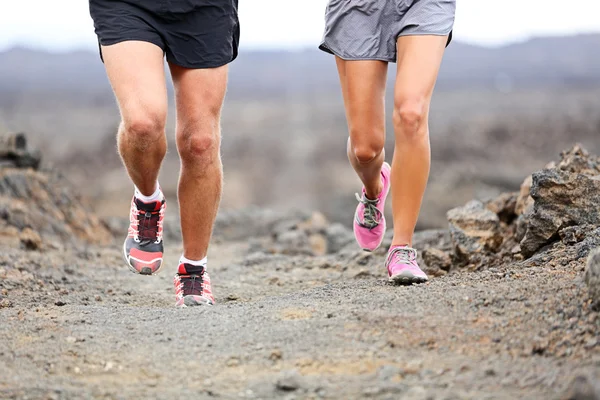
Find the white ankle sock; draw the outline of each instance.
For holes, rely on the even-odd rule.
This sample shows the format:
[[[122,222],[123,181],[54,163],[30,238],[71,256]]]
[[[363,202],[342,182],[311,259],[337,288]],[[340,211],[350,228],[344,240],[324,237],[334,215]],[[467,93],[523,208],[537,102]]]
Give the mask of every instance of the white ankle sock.
[[[163,195],[158,182],[156,184],[156,188],[153,194],[149,196],[146,196],[141,193],[137,187],[135,187],[135,197],[147,203],[148,202],[156,201],[161,200],[163,199]]]
[[[207,263],[207,257],[202,258],[204,259],[198,260],[191,260],[186,258],[182,255],[180,258],[179,263],[182,264],[190,264],[190,265],[206,267]]]

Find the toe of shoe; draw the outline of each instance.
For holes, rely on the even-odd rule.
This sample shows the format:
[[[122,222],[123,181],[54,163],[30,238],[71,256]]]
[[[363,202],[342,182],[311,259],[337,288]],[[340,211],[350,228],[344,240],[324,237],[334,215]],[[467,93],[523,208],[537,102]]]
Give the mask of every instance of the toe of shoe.
[[[134,259],[130,258],[128,263],[132,272],[134,272],[143,275],[152,275],[158,273],[162,265],[162,260],[158,260],[151,262],[147,262],[141,261]]]

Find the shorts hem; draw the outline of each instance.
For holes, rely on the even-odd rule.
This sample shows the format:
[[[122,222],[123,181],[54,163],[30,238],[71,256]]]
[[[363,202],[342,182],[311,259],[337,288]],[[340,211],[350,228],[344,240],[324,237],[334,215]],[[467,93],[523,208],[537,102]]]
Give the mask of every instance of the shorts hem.
[[[344,55],[339,51],[333,49],[324,42],[317,48],[325,52],[336,56],[343,60],[348,61],[379,61],[391,63],[395,63],[396,59],[374,56],[364,56],[364,57]]]
[[[399,37],[408,36],[448,36],[446,47],[449,45],[452,40],[453,29],[450,30],[450,31],[442,33],[437,33],[429,31],[416,31],[402,32],[396,37],[396,41],[397,41]]]
[[[102,46],[110,46],[124,42],[131,41],[140,41],[150,43],[155,45],[163,51],[163,55],[165,53],[165,49],[162,43],[159,42],[159,41],[146,38],[138,38],[128,37],[126,38],[121,38],[113,40],[106,40],[100,39],[98,40],[100,57],[103,63],[104,61],[102,53]]]
[[[166,61],[171,64],[184,68],[189,69],[212,69],[221,67],[229,64],[233,62],[237,57],[235,54],[229,61],[210,63],[190,63],[180,62],[171,58],[167,56]]]

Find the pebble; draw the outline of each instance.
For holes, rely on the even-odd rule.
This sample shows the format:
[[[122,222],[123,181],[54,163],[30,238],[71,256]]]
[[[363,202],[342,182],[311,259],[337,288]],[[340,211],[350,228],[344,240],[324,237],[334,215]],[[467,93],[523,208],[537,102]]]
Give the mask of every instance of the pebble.
[[[276,349],[272,351],[269,357],[270,360],[275,361],[282,359],[282,352],[280,349]]]
[[[275,386],[277,390],[284,391],[294,391],[298,390],[301,386],[300,382],[301,378],[300,374],[295,370],[290,370],[288,371],[284,371],[277,380]]]
[[[237,366],[240,364],[240,360],[237,358],[233,357],[229,359],[226,364],[228,367],[232,367]]]

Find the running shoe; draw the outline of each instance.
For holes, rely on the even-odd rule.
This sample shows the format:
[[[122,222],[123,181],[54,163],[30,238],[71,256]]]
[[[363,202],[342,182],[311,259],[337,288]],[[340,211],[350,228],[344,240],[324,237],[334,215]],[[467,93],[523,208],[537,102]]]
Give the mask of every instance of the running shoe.
[[[417,251],[411,247],[405,246],[393,246],[389,251],[385,264],[388,272],[390,282],[402,284],[421,283],[428,281],[428,276],[419,268],[417,261]]]
[[[178,272],[174,278],[174,282],[176,297],[176,307],[182,307],[208,305],[215,305],[214,295],[213,297],[210,278],[205,267],[182,263],[179,265]]]
[[[127,237],[123,246],[123,255],[128,266],[132,272],[144,275],[150,275],[158,273],[162,265],[163,259],[163,225],[164,215],[166,208],[166,203],[164,199],[159,201],[144,202],[134,196],[132,200],[130,214],[130,224]]]
[[[365,192],[365,188],[362,189],[362,196],[355,194],[359,203],[356,210],[353,224],[355,237],[360,247],[366,251],[374,251],[380,246],[384,238],[386,227],[386,223],[384,215],[385,202],[391,185],[391,169],[389,164],[384,162],[381,172],[381,176],[383,188],[379,196],[375,199],[367,199]]]

